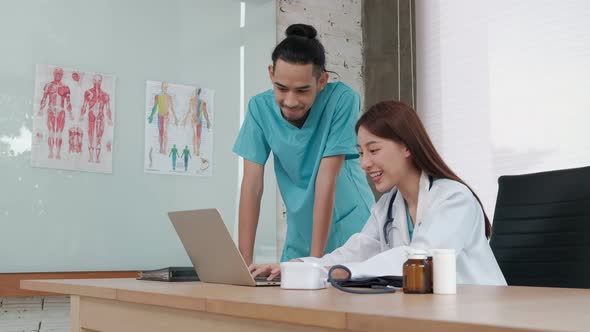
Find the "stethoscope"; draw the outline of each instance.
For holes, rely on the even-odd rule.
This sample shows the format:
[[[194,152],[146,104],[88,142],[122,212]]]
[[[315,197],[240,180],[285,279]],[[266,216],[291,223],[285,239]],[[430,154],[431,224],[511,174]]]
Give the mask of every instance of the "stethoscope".
[[[392,207],[394,203],[398,191],[396,190],[392,195],[390,199],[386,217],[386,221],[383,226],[383,232],[385,241],[388,246],[389,244],[389,229],[393,228],[394,227],[388,227],[393,224],[394,218],[392,214]],[[432,176],[428,176],[429,182],[429,186],[428,190],[430,190],[432,186],[434,180]]]

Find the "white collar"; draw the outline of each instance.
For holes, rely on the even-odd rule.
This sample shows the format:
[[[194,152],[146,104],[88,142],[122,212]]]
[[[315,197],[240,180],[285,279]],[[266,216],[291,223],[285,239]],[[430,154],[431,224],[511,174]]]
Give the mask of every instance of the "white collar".
[[[423,215],[427,211],[429,204],[429,195],[428,195],[431,186],[429,176],[424,172],[422,172],[420,178],[419,185],[418,200],[416,210],[416,220],[414,220],[414,224],[415,228],[421,225]],[[401,232],[405,244],[409,244],[410,242],[408,231],[406,210],[402,193],[396,188],[397,194],[393,203],[394,211],[394,227],[399,228]]]

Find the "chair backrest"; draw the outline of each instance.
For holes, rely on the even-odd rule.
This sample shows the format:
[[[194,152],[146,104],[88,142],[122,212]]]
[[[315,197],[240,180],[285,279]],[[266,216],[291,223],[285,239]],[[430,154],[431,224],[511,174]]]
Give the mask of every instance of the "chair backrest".
[[[509,285],[590,288],[590,167],[579,168],[512,176],[503,176],[499,178],[499,187],[493,223],[493,229],[490,245],[502,271]]]

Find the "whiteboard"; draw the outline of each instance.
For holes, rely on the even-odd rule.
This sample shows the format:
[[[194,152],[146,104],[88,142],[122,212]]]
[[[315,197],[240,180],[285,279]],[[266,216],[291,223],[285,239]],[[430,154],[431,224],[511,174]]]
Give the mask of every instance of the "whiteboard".
[[[187,0],[130,0],[126,1],[29,0],[6,3],[0,25],[0,38],[3,42],[3,60],[0,64],[0,243],[0,272],[110,271],[151,269],[165,266],[191,264],[167,217],[167,211],[217,207],[231,233],[235,230],[239,181],[239,159],[231,150],[240,127],[240,105],[255,94],[271,87],[266,69],[276,39],[275,0],[236,1],[232,0],[201,1]],[[114,123],[111,174],[93,172],[31,167],[31,156],[35,68],[37,64],[47,64],[89,72],[104,73],[116,77]],[[202,178],[144,173],[145,87],[148,80],[200,86],[215,90],[215,113],[212,175]],[[259,231],[255,254],[266,257],[275,254],[276,186],[272,171],[267,170]]]

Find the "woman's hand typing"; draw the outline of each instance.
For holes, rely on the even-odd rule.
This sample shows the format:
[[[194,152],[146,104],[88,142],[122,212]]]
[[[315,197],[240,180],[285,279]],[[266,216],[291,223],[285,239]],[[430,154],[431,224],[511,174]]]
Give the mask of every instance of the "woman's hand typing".
[[[267,281],[271,281],[279,276],[281,272],[280,267],[280,263],[272,263],[268,264],[251,264],[249,267],[249,271],[254,279],[258,276],[268,276]],[[290,262],[302,262],[302,260],[298,259],[294,259]]]

